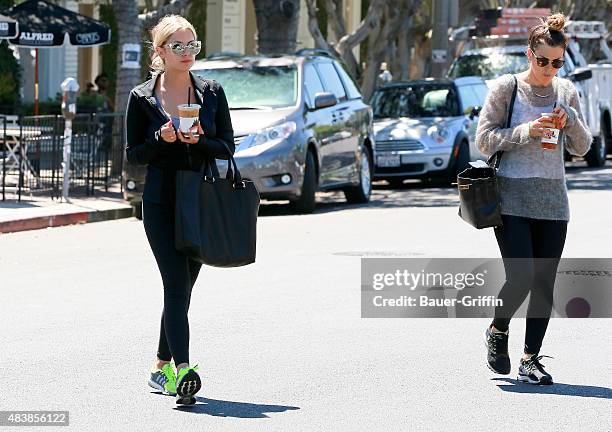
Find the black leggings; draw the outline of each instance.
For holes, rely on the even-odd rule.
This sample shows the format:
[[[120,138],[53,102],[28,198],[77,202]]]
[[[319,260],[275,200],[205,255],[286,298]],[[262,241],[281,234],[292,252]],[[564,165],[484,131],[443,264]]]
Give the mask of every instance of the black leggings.
[[[547,328],[552,308],[554,284],[558,266],[566,238],[567,222],[558,220],[542,220],[506,215],[502,215],[503,226],[495,229],[495,233],[504,263],[506,281],[497,297],[503,300],[503,305],[496,307],[493,324],[498,330],[507,331],[511,318],[524,301],[528,293],[531,292],[527,312],[524,353],[529,354],[538,354]],[[524,258],[518,260],[511,258]]]
[[[143,222],[146,234],[160,271],[163,283],[164,295],[164,307],[162,313],[157,357],[161,360],[170,361],[173,357],[176,364],[189,363],[189,333],[188,312],[192,289],[201,268],[201,263],[197,262],[178,252],[174,246],[174,204],[158,204],[143,200]]]

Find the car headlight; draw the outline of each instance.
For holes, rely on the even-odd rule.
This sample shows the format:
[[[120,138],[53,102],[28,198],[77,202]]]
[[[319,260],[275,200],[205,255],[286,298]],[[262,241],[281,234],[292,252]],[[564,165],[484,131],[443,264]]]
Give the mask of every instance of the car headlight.
[[[254,156],[259,154],[266,150],[279,144],[288,138],[293,133],[296,131],[296,123],[292,121],[289,121],[284,123],[260,130],[255,134],[250,136],[242,142],[236,150],[236,154],[242,156]]]
[[[428,131],[429,136],[436,142],[440,144],[446,142],[450,135],[449,131],[447,127],[443,125],[434,125],[429,128]]]

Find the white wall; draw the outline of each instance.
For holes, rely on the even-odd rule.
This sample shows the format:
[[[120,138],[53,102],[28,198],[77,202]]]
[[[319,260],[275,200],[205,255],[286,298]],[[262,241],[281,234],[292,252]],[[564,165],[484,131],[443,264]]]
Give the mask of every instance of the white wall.
[[[228,51],[245,53],[246,0],[209,0],[207,4],[207,18],[205,47],[206,55],[216,52],[223,51]]]

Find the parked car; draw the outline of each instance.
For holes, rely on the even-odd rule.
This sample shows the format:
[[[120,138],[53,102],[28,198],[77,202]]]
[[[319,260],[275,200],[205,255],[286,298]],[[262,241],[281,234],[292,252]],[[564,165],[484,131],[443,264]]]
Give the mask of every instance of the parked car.
[[[398,184],[407,178],[436,179],[451,183],[456,181],[456,175],[468,166],[469,161],[487,158],[475,147],[475,133],[479,113],[486,97],[487,86],[481,77],[465,77],[454,80],[430,78],[389,84],[375,91],[372,100],[374,118],[375,146],[374,179],[386,179],[392,184]]]
[[[295,55],[277,56],[216,56],[210,59],[196,61],[192,69],[194,73],[222,83],[228,100],[234,129],[236,149],[234,157],[243,177],[254,182],[262,199],[289,200],[294,210],[300,213],[312,212],[315,207],[315,191],[320,190],[342,190],[350,203],[364,203],[370,200],[373,147],[372,109],[363,100],[357,86],[337,59],[318,51],[305,50]],[[225,161],[218,160],[219,171],[224,173]]]

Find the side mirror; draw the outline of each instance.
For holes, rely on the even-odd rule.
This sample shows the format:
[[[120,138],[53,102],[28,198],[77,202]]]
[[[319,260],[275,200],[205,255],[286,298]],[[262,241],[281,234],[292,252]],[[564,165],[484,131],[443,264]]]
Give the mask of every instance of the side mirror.
[[[338,101],[334,94],[329,92],[324,92],[315,94],[314,106],[314,110],[324,108],[336,105]]]
[[[591,78],[592,78],[592,71],[588,69],[586,70],[580,70],[570,73],[568,76],[569,79],[575,82],[587,80]]]
[[[466,109],[464,112],[465,115],[469,115],[470,120],[472,120],[479,115],[480,112],[482,107],[478,106],[471,106],[467,108]]]

